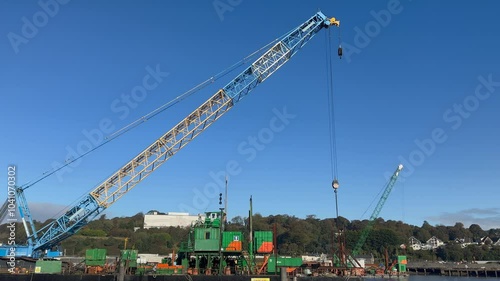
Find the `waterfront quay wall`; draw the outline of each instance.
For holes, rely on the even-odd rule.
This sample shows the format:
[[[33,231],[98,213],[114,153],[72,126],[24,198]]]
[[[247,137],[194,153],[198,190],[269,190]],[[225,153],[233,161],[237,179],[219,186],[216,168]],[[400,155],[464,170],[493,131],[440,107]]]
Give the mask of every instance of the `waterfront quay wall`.
[[[232,275],[228,276],[187,275],[145,275],[141,276],[131,275],[126,275],[124,281],[252,281],[252,278],[256,278],[260,281],[281,281],[281,276],[265,276],[261,275],[257,276]],[[71,275],[49,274],[0,274],[0,281],[79,281],[115,281],[117,280],[115,275]],[[321,277],[298,277],[295,280],[300,281],[307,281],[311,280],[318,281],[342,281],[346,279],[339,277]],[[353,278],[352,280],[360,281],[360,278]],[[291,276],[286,279],[289,280],[294,280]]]
[[[448,276],[471,277],[500,277],[500,264],[496,263],[488,264],[464,263],[451,263],[442,262],[444,263],[434,262],[412,262],[407,265],[407,270],[410,275],[433,275]]]

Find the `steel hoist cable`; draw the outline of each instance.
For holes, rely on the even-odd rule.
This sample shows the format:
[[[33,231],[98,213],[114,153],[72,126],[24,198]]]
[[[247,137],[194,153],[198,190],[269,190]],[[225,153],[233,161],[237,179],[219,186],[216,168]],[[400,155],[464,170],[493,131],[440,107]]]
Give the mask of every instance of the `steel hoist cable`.
[[[333,59],[331,49],[331,31],[330,28],[326,34],[326,62],[327,84],[327,95],[328,103],[327,101],[328,111],[329,140],[330,150],[330,160],[331,170],[333,181],[332,185],[334,189],[338,188],[338,167],[337,154],[336,131],[335,109],[334,106],[333,81]],[[342,54],[339,50],[339,56]]]
[[[266,50],[269,46],[282,39],[286,34],[277,38],[265,45],[231,66],[216,74],[192,88],[171,100],[143,116],[105,137],[103,142],[97,145],[88,151],[70,159],[66,159],[62,165],[53,169],[46,171],[36,179],[28,182],[18,187],[24,190],[32,186],[71,164],[96,150],[122,135],[154,117],[160,113],[166,110],[190,96],[221,78],[234,71],[246,63],[252,58]]]

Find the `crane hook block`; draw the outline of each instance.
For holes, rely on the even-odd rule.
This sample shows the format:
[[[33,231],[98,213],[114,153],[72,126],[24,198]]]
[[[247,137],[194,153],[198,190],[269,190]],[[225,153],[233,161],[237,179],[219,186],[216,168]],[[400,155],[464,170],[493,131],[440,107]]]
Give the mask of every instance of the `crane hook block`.
[[[342,49],[341,45],[339,45],[338,50],[338,55],[341,60],[342,57]]]
[[[334,190],[337,190],[339,187],[339,183],[337,179],[334,179],[332,183],[332,186]]]

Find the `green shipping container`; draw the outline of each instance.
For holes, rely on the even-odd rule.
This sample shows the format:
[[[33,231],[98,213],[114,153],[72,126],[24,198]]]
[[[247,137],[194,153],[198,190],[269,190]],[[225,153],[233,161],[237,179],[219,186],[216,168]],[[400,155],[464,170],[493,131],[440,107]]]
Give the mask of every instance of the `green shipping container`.
[[[271,253],[273,250],[273,232],[271,231],[254,231],[254,242],[255,252],[260,253]]]
[[[128,266],[129,267],[137,267],[138,251],[139,250],[126,249],[128,250],[121,250],[121,260],[123,264]]]
[[[219,251],[219,241],[220,229],[214,228],[196,228],[195,231],[194,251]]]
[[[56,274],[60,274],[62,270],[62,262],[58,260],[37,260],[35,266],[35,273],[43,273]]]
[[[88,266],[104,266],[106,262],[107,249],[87,249],[86,251],[85,260],[85,264]]]
[[[275,259],[275,257],[271,256],[268,261],[268,274],[272,274],[276,273],[276,267],[278,267],[278,273],[279,271],[279,267],[300,267],[303,263],[302,258],[300,257],[278,257],[277,262],[276,264]]]
[[[222,243],[222,247],[224,251],[234,252],[238,252],[242,251],[242,232],[224,232],[223,235]]]
[[[406,269],[407,263],[407,257],[405,256],[398,256],[397,258],[398,262],[397,267],[398,272],[402,273],[407,271],[407,267]]]

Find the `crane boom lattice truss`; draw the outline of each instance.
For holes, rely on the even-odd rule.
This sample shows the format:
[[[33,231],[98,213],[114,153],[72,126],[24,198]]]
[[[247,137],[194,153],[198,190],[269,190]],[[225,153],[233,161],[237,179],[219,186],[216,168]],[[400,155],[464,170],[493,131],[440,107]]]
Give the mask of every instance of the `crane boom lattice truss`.
[[[374,225],[376,219],[379,215],[394,186],[396,182],[400,172],[403,168],[403,164],[400,164],[395,171],[388,182],[371,216],[367,225],[363,230],[352,252],[353,256],[357,255],[366,241]]]
[[[94,189],[61,216],[38,231],[34,231],[28,238],[29,250],[35,255],[41,251],[50,249],[82,228],[90,221],[114,203],[174,155],[192,140],[205,130],[252,90],[269,77],[282,66],[320,30],[332,26],[339,26],[339,22],[334,18],[327,18],[323,13],[319,12],[287,34],[240,74],[185,118]]]

